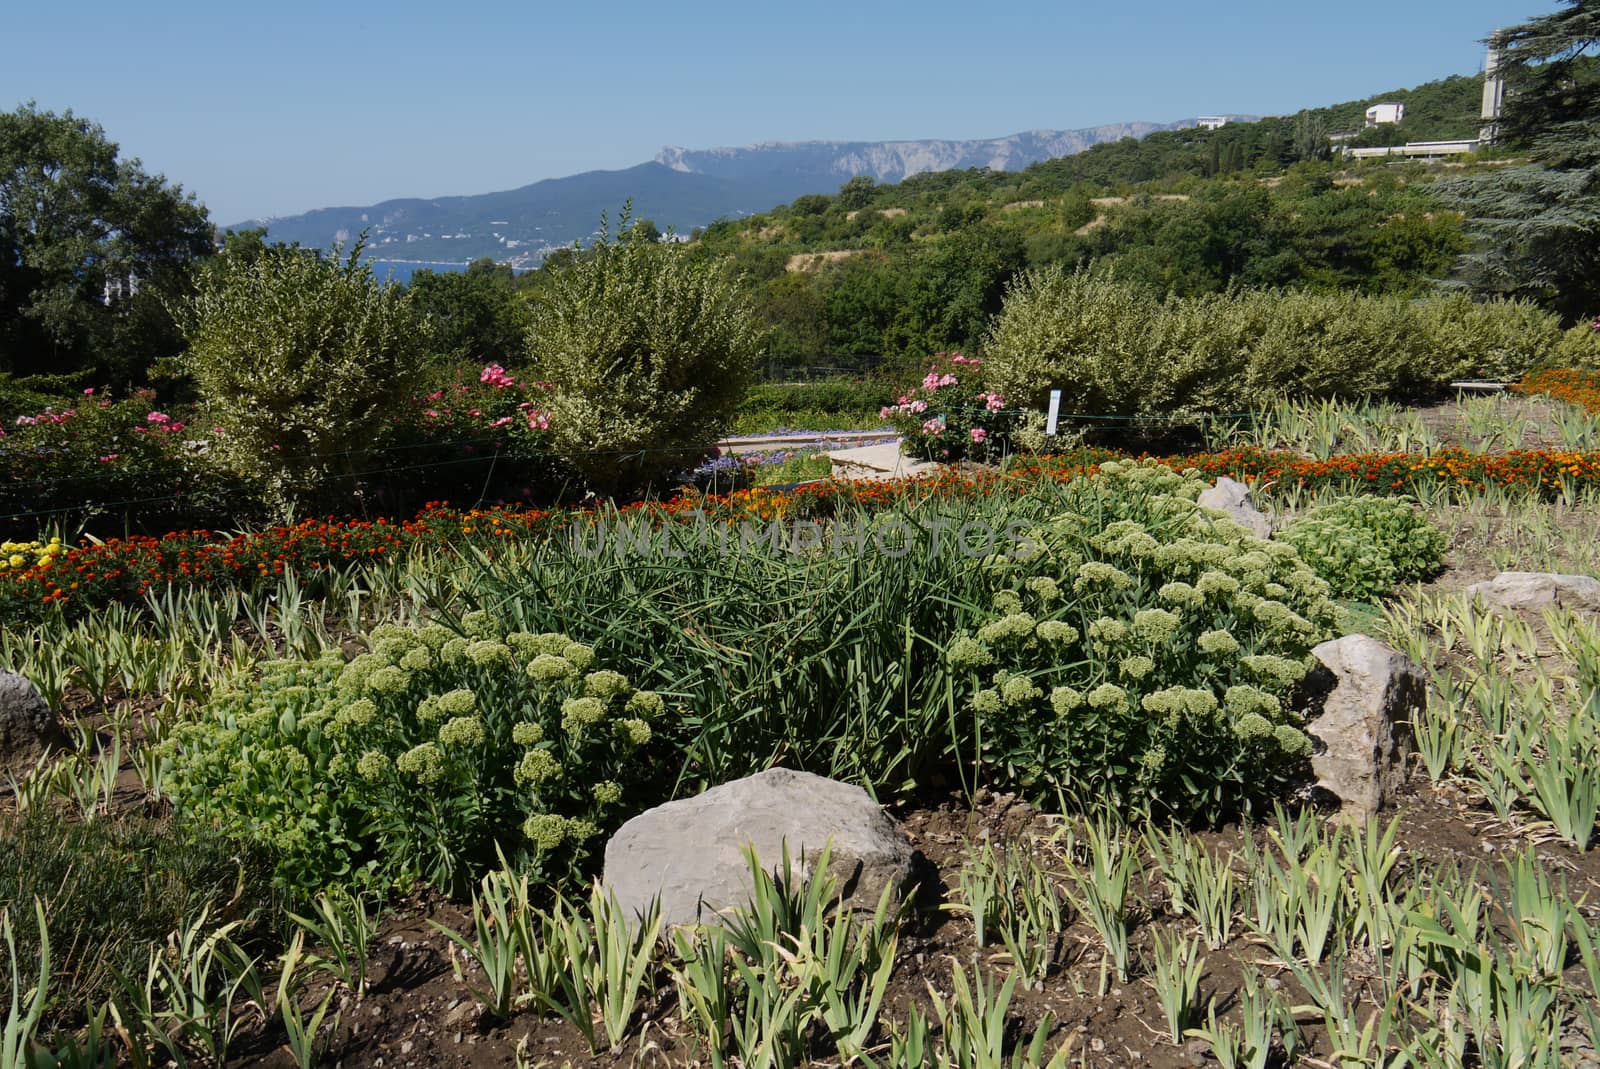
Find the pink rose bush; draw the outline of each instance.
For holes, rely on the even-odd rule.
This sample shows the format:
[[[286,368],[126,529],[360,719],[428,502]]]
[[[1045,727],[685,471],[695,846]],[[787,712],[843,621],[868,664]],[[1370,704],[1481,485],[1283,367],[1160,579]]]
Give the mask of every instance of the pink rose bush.
[[[901,431],[904,452],[911,456],[932,461],[987,460],[1006,452],[1013,416],[1002,394],[985,391],[981,386],[981,360],[956,352],[935,354],[927,373],[917,386],[880,410],[880,415]]]

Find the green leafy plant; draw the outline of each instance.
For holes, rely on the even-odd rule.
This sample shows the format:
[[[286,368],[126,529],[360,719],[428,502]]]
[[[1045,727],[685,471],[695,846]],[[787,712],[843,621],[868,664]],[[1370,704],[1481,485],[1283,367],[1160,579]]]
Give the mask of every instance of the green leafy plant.
[[[1282,540],[1294,546],[1311,567],[1328,582],[1336,596],[1357,600],[1368,600],[1390,592],[1396,584],[1428,578],[1438,570],[1448,545],[1447,537],[1406,501],[1392,498],[1354,497],[1323,504],[1292,523],[1281,533]]]
[[[1096,476],[1063,486],[1047,520],[1024,527],[1025,547],[987,562],[998,587],[989,617],[972,633],[956,636],[946,649],[952,670],[967,677],[965,711],[985,764],[1035,793],[1054,792],[1131,812],[1158,812],[1181,819],[1212,819],[1268,796],[1272,785],[1310,753],[1310,743],[1282,699],[1304,675],[1310,647],[1331,631],[1335,611],[1321,582],[1288,546],[1261,540],[1193,503],[1205,484],[1200,478],[1144,465],[1105,463]]]
[[[1199,954],[1199,942],[1158,933],[1154,939],[1152,968],[1149,981],[1155,990],[1166,1018],[1172,1044],[1180,1044],[1198,1006],[1199,984],[1204,972],[1205,959]]]
[[[386,889],[421,878],[443,888],[461,888],[494,865],[498,851],[551,877],[565,877],[604,828],[619,821],[622,797],[643,778],[645,747],[665,703],[656,693],[637,690],[618,672],[599,667],[593,649],[557,633],[507,632],[485,612],[466,615],[459,634],[441,625],[380,627],[370,635],[371,650],[347,662],[335,655],[265,664],[260,676],[218,693],[200,718],[177,728],[163,745],[173,764],[167,790],[178,806],[219,823],[229,834],[271,846],[283,884],[304,895],[338,884]]]
[[[539,376],[550,384],[549,413],[554,444],[590,483],[609,492],[630,489],[688,469],[701,460],[731,421],[763,346],[753,308],[731,265],[673,241],[659,242],[630,227],[624,210],[620,237],[613,239],[605,231],[589,251],[566,268],[553,272],[534,306],[528,336],[529,355]]]

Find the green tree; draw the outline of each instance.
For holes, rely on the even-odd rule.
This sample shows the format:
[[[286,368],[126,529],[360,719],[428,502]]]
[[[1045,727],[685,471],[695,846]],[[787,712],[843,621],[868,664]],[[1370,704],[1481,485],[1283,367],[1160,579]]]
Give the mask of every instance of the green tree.
[[[1498,134],[1530,146],[1530,162],[1440,184],[1442,193],[1466,214],[1477,248],[1460,261],[1462,280],[1476,292],[1537,298],[1572,321],[1600,310],[1600,66],[1593,54],[1600,45],[1600,0],[1567,0],[1563,8],[1495,35],[1502,49],[1501,70],[1507,82],[1507,98]]]
[[[354,475],[363,454],[384,444],[396,418],[418,390],[432,347],[429,321],[414,310],[411,297],[396,286],[377,282],[363,261],[359,242],[344,259],[324,259],[308,249],[274,248],[250,257],[229,258],[199,281],[198,292],[180,308],[190,346],[181,363],[192,379],[207,417],[222,429],[210,455],[227,469],[262,486],[266,502],[280,518],[287,518],[317,501],[339,475]]]
[[[841,209],[847,211],[858,211],[867,208],[871,201],[876,188],[875,180],[871,176],[859,175],[853,177],[841,186],[837,197],[837,201]]]
[[[641,241],[628,228],[625,210],[619,239],[609,239],[604,228],[591,253],[551,276],[536,301],[527,337],[530,357],[537,373],[553,387],[549,407],[552,437],[571,465],[596,488],[617,494],[673,475],[700,461],[730,423],[764,346],[755,308],[730,260],[706,256],[682,244]]]
[[[515,290],[513,269],[486,258],[473,262],[465,272],[417,271],[408,286],[415,310],[433,321],[435,341],[442,353],[479,364],[498,363],[508,366],[519,362],[524,351],[528,304]]]
[[[212,252],[212,230],[202,205],[160,176],[147,175],[137,159],[124,159],[100,126],[73,115],[39,111],[30,104],[0,115],[0,371],[23,374],[83,371],[120,386],[140,377],[149,364],[178,350],[182,339],[166,310],[166,300],[187,290],[193,263]]]

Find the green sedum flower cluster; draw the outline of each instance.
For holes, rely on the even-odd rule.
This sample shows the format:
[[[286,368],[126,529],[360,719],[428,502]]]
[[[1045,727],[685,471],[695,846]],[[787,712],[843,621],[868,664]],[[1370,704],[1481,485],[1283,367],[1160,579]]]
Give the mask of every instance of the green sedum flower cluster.
[[[368,637],[370,650],[346,662],[337,656],[269,663],[258,677],[215,696],[201,718],[176,730],[165,744],[174,802],[237,837],[266,845],[276,858],[279,878],[290,893],[302,896],[336,883],[390,889],[421,881],[454,891],[495,863],[497,850],[554,878],[566,875],[624,815],[621,807],[646,779],[653,722],[666,712],[661,695],[636,689],[620,673],[595,666],[595,651],[560,634],[506,633],[482,612],[467,614],[458,631],[441,625],[378,628]]]
[[[970,680],[967,703],[985,766],[1029,791],[1053,799],[1057,790],[1081,800],[1190,819],[1214,819],[1269,794],[1311,750],[1289,698],[1309,667],[1311,647],[1329,637],[1338,612],[1324,583],[1289,545],[1259,540],[1242,527],[1194,504],[1205,480],[1152,465],[1113,464],[1065,489],[1064,509],[1028,533],[1025,552],[987,562],[1003,576],[990,620],[947,646],[947,662]]]

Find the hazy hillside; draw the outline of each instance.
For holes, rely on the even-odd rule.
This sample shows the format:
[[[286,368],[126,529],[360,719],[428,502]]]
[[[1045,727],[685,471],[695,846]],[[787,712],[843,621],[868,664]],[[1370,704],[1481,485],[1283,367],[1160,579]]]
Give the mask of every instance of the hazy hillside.
[[[743,217],[811,193],[830,193],[856,174],[891,183],[919,173],[980,167],[1012,171],[1109,141],[1194,125],[1187,120],[1173,124],[1121,123],[1080,130],[1024,132],[1001,138],[969,141],[821,142],[779,143],[701,150],[667,147],[654,162],[619,171],[594,171],[489,194],[389,201],[371,206],[322,209],[291,217],[246,221],[238,226],[268,226],[270,239],[320,247],[349,240],[367,228],[377,258],[463,262],[486,256],[520,266],[533,266],[550,250],[593,235],[602,210],[613,212],[631,196],[637,216],[685,232],[718,219]]]
[[[669,146],[657,156],[657,161],[676,170],[742,180],[758,179],[777,174],[813,177],[825,186],[804,192],[830,192],[852,176],[865,175],[879,182],[897,182],[919,173],[980,168],[1011,172],[1047,159],[1070,155],[1104,142],[1143,137],[1152,132],[1195,126],[1194,119],[1165,124],[1145,122],[1118,123],[1077,130],[1034,130],[986,140],[921,140],[866,142],[817,141],[768,143],[750,146],[695,150]]]
[[[291,217],[249,221],[235,226],[267,226],[270,239],[317,247],[350,240],[366,229],[375,258],[463,263],[483,256],[520,267],[536,266],[550,250],[592,237],[603,211],[613,213],[631,197],[636,216],[685,234],[719,219],[739,220],[810,194],[831,194],[852,177],[865,175],[880,184],[876,208],[911,207],[931,195],[944,201],[953,185],[988,199],[1023,199],[1060,194],[1084,181],[1106,186],[1157,181],[1184,174],[1211,175],[1292,162],[1303,122],[1312,123],[1318,136],[1358,127],[1368,104],[1389,99],[1408,104],[1406,123],[1364,135],[1362,141],[1472,136],[1475,131],[1480,81],[1474,77],[1456,77],[1279,118],[1238,117],[1216,133],[1196,129],[1194,119],[1165,124],[1131,122],[1074,130],[1034,130],[991,139],[860,142],[781,142],[708,149],[665,148],[654,161],[620,171],[592,171],[495,193],[387,201],[377,205],[322,209]]]

